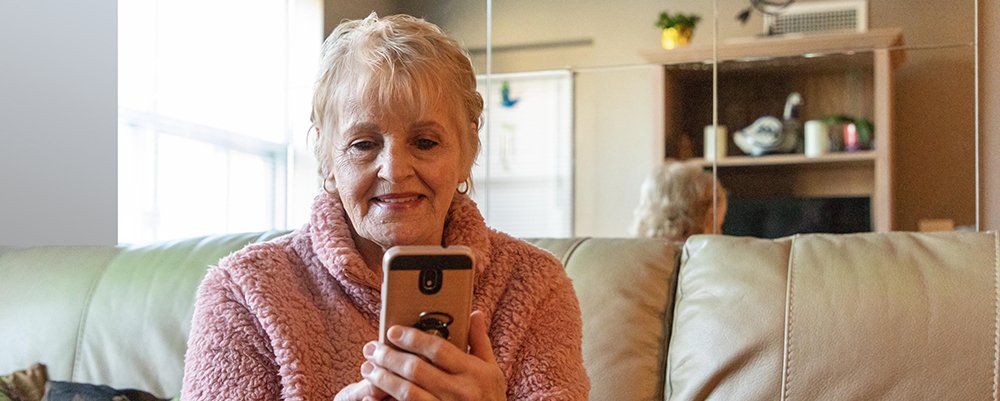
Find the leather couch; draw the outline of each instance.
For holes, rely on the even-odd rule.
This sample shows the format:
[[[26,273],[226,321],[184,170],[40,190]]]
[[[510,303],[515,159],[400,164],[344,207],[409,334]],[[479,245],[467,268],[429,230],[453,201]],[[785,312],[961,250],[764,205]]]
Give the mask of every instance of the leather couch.
[[[681,246],[650,239],[536,239],[531,241],[562,259],[580,298],[584,324],[584,354],[595,400],[997,400],[1000,347],[1000,244],[996,233],[804,235],[776,240],[697,235]],[[145,245],[13,248],[0,251],[0,375],[39,362],[46,363],[51,379],[104,384],[119,388],[139,388],[167,398],[179,394],[184,353],[196,289],[207,267],[250,242],[268,240],[281,232],[213,236]]]

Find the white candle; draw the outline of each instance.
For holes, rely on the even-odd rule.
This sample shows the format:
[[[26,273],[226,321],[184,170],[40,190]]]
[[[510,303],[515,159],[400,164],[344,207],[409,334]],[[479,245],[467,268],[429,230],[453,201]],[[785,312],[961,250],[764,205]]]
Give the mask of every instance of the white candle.
[[[728,138],[728,134],[727,127],[723,125],[715,126],[709,125],[704,127],[704,158],[707,160],[713,160],[725,158],[727,154]]]
[[[805,123],[804,129],[805,145],[805,156],[810,157],[817,157],[829,152],[830,144],[829,130],[827,124],[818,120],[810,120]]]

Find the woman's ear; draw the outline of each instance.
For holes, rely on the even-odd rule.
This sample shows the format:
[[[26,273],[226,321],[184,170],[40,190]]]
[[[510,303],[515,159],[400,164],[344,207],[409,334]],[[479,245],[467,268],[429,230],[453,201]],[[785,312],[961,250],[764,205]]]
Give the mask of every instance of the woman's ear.
[[[336,193],[336,181],[332,173],[331,173],[324,178],[323,179],[321,185],[323,190],[328,193],[332,195]]]

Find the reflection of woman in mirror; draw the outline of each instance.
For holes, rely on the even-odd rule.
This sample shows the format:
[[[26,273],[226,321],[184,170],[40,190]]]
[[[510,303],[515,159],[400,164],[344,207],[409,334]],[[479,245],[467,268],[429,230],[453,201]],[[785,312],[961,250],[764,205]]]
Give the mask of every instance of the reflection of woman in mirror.
[[[483,104],[470,60],[456,42],[431,23],[408,16],[377,17],[373,14],[364,20],[341,22],[324,44],[313,104],[315,147],[324,189],[314,201],[310,222],[301,229],[266,243],[253,244],[223,259],[217,267],[210,269],[199,289],[186,357],[182,396],[183,400],[381,400],[385,399],[496,400],[515,399],[586,400],[589,386],[582,360],[582,325],[578,301],[563,267],[550,253],[487,227],[474,202],[467,196],[472,164],[479,150],[478,130]],[[408,327],[389,327],[386,345],[378,342],[382,256],[395,245],[465,245],[475,253],[475,285],[468,350],[457,348],[443,338]]]
[[[726,211],[727,199],[725,190],[712,174],[703,170],[699,164],[667,160],[653,170],[641,186],[639,203],[634,212],[634,219],[630,231],[631,235],[641,237],[667,238],[674,241],[682,242],[692,235],[706,233],[720,233]],[[717,206],[713,209],[713,199],[716,194],[718,199]],[[713,186],[718,189],[713,194]]]

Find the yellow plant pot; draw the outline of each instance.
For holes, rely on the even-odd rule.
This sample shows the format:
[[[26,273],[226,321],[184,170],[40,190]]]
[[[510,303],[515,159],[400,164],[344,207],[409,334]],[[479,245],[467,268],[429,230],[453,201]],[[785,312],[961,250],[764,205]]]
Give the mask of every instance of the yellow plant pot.
[[[688,27],[681,28],[671,27],[662,30],[661,41],[661,46],[665,49],[669,50],[681,46],[688,44],[693,33],[693,29]]]

